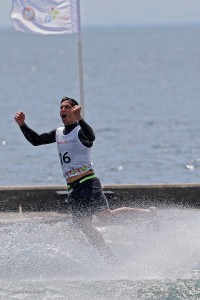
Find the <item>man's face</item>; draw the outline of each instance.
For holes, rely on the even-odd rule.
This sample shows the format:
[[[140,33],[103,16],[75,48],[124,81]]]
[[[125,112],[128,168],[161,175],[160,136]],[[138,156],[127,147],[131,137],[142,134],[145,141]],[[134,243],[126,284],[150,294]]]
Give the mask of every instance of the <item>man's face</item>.
[[[62,120],[62,122],[66,125],[73,124],[74,122],[74,118],[72,112],[72,107],[73,107],[70,101],[66,100],[67,101],[63,101],[60,106],[60,116]]]

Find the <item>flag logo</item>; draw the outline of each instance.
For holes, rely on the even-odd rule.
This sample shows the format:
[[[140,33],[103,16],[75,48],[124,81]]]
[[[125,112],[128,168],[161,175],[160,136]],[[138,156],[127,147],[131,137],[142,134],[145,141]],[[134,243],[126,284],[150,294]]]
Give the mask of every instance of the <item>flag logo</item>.
[[[24,19],[28,21],[32,21],[33,20],[35,16],[35,12],[34,9],[29,6],[27,7],[25,7],[22,11],[22,15]]]

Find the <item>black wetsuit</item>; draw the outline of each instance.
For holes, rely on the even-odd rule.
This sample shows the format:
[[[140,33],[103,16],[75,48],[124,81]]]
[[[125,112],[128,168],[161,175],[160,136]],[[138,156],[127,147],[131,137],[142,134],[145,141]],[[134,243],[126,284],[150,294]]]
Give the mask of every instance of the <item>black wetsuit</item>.
[[[20,128],[25,137],[32,145],[36,146],[53,143],[56,142],[56,129],[46,133],[39,134],[34,131],[25,124],[20,127]],[[78,136],[83,145],[89,148],[93,145],[93,141],[95,140],[95,134],[92,128],[82,119],[80,121],[70,125],[65,125],[64,132],[66,135],[70,133],[76,126],[80,125],[81,129],[78,133]]]

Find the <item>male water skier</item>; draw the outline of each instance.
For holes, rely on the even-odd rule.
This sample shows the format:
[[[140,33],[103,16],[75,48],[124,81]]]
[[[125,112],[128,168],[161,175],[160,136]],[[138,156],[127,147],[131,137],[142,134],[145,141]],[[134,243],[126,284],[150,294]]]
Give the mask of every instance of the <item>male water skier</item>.
[[[76,100],[68,97],[63,97],[60,104],[60,116],[64,126],[42,134],[38,134],[27,126],[25,122],[25,115],[22,111],[15,114],[15,119],[25,137],[31,144],[35,146],[52,143],[56,142],[62,170],[67,183],[67,187],[70,191],[69,198],[73,220],[86,236],[91,243],[105,259],[111,261],[115,260],[115,256],[105,242],[99,231],[93,226],[92,217],[94,215],[101,219],[106,220],[110,219],[116,222],[117,219],[138,215],[151,216],[155,211],[154,207],[147,209],[141,209],[129,207],[123,207],[111,210],[109,207],[107,199],[104,193],[99,179],[95,174],[90,158],[90,154],[95,138],[95,134],[93,130],[81,116],[81,108]]]

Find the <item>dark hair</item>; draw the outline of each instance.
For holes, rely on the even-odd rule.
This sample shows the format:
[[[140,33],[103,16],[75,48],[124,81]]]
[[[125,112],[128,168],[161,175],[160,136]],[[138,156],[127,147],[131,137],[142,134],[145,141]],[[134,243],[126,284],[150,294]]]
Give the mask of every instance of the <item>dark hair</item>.
[[[68,96],[64,96],[61,101],[61,103],[65,101],[69,101],[72,105],[72,106],[79,105],[77,101],[75,99],[67,97]]]

